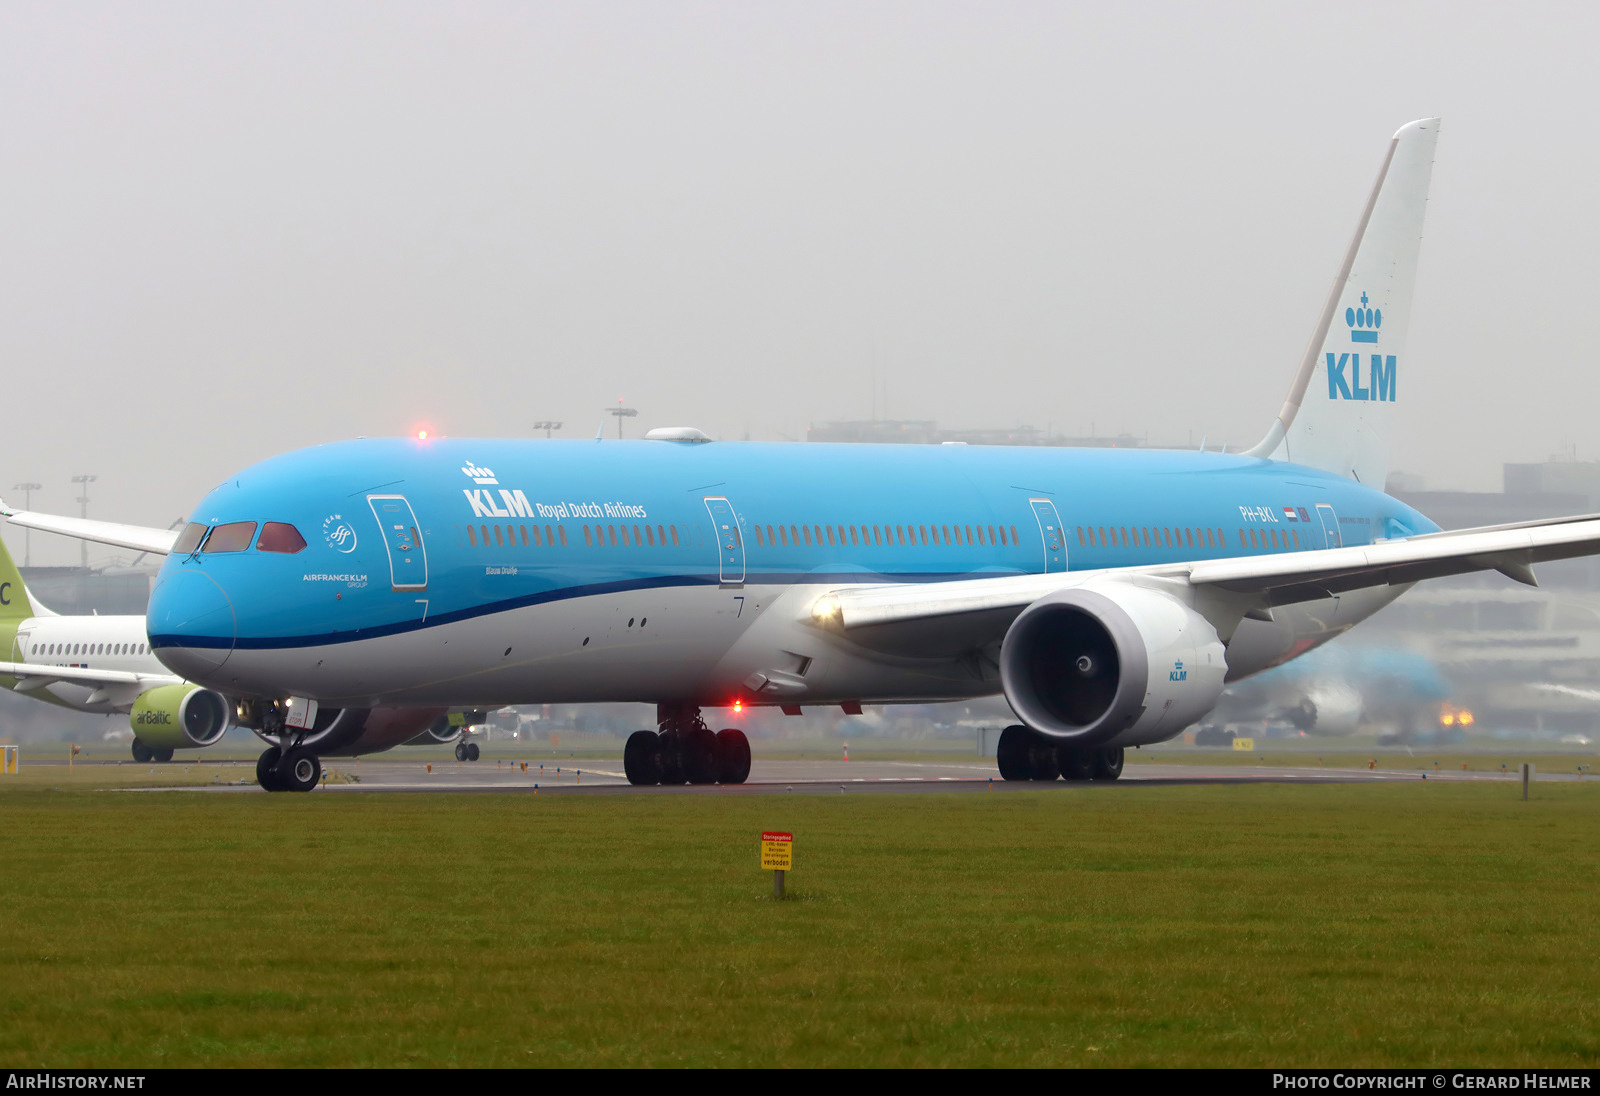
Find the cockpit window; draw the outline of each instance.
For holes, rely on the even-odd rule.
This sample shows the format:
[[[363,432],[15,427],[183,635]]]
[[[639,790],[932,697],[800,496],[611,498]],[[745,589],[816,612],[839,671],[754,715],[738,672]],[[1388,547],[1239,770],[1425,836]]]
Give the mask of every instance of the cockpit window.
[[[294,526],[286,523],[268,522],[264,524],[256,546],[259,551],[289,554],[298,553],[306,547],[306,541]]]
[[[196,523],[188,523],[175,543],[172,550],[173,554],[187,555],[196,551],[208,530],[207,526]]]
[[[206,540],[203,549],[204,554],[243,551],[249,547],[256,529],[256,522],[236,522],[216,526]]]

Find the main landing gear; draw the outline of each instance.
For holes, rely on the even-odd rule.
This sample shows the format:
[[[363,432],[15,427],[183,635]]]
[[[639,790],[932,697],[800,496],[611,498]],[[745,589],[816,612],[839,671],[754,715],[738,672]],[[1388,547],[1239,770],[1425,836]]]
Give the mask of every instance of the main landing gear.
[[[634,732],[627,741],[624,753],[624,768],[629,783],[637,785],[670,784],[741,784],[748,778],[751,761],[748,739],[741,730],[725,729],[714,733],[706,726],[697,705],[661,704],[658,708],[659,733],[646,730]]]
[[[477,743],[458,741],[455,746],[455,756],[458,762],[477,761],[480,757],[480,750]]]
[[[1002,778],[1008,781],[1053,781],[1059,777],[1072,781],[1114,781],[1122,774],[1125,751],[1120,747],[1082,747],[1054,741],[1021,725],[1012,725],[1002,731],[997,747],[997,762]]]
[[[173,758],[175,751],[171,748],[154,748],[147,745],[136,737],[132,743],[132,756],[135,761],[142,764],[155,762],[164,763],[170,762]]]

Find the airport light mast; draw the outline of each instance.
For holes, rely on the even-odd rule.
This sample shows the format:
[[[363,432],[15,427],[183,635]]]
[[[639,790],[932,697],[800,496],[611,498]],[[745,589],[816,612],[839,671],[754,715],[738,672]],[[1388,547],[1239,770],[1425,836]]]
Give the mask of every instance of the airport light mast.
[[[547,439],[551,437],[554,430],[562,428],[563,423],[559,421],[544,420],[532,424],[532,429],[536,431],[541,430],[545,430]]]
[[[23,491],[25,503],[24,510],[31,510],[31,491],[42,489],[42,484],[33,482],[14,483],[12,491]],[[24,567],[31,566],[31,529],[25,529],[25,554]]]
[[[607,409],[609,413],[617,418],[618,426],[618,440],[623,438],[623,418],[635,417],[639,414],[636,409],[622,406],[623,400],[619,398],[617,407]]]
[[[87,518],[88,494],[88,485],[97,480],[97,475],[89,474],[84,474],[72,477],[72,482],[81,486],[81,493],[77,499],[81,506],[81,516],[85,519]],[[87,541],[80,541],[80,552],[81,566],[84,571],[88,571],[87,556]]]

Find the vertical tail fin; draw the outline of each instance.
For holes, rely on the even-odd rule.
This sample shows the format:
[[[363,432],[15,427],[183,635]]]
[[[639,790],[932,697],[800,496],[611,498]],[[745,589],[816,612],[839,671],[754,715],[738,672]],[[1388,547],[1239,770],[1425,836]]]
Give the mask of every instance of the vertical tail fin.
[[[35,603],[26,588],[20,573],[6,547],[3,538],[0,538],[0,621],[15,621],[34,616],[53,615]]]
[[[1407,367],[1404,349],[1439,121],[1425,118],[1406,125],[1396,132],[1288,396],[1268,433],[1248,454],[1318,468],[1382,489],[1387,476],[1392,422],[1398,400],[1414,396],[1399,373]]]

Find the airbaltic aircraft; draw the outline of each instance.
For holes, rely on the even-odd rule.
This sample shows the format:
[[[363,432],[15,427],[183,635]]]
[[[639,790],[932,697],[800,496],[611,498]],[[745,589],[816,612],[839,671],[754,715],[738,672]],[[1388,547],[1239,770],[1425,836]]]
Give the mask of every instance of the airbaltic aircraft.
[[[730,705],[858,705],[1004,695],[1021,722],[1003,734],[998,765],[1006,779],[1116,778],[1125,748],[1170,739],[1211,710],[1225,683],[1284,662],[1341,634],[1424,578],[1488,569],[1531,583],[1533,563],[1600,551],[1600,521],[1577,518],[1448,533],[1383,491],[1394,412],[1427,389],[1404,350],[1438,121],[1411,122],[1395,135],[1284,404],[1262,441],[1246,453],[710,442],[691,428],[655,431],[644,441],[362,439],[292,452],[243,470],[207,495],[180,536],[27,513],[13,521],[140,548],[170,547],[148,609],[150,641],[170,669],[236,699],[249,722],[277,742],[263,757],[264,771],[314,752],[327,713],[372,707],[606,701],[655,702],[660,726],[628,740],[624,767],[633,783],[744,780],[751,755],[742,733],[708,729],[701,710]]]
[[[175,675],[150,651],[144,616],[57,615],[39,603],[27,589],[5,545],[0,540],[0,651],[9,652],[9,661],[0,661],[0,687],[63,707],[96,714],[126,714],[134,732],[131,755],[138,762],[170,762],[175,750],[206,748],[220,741],[233,719],[233,705],[227,697]],[[448,744],[461,738],[462,731],[442,709],[409,707],[342,714],[342,727],[325,727],[326,753],[353,755],[380,752],[398,744]],[[291,783],[314,786],[320,774],[314,757],[290,774]],[[276,774],[266,773],[268,784]]]

